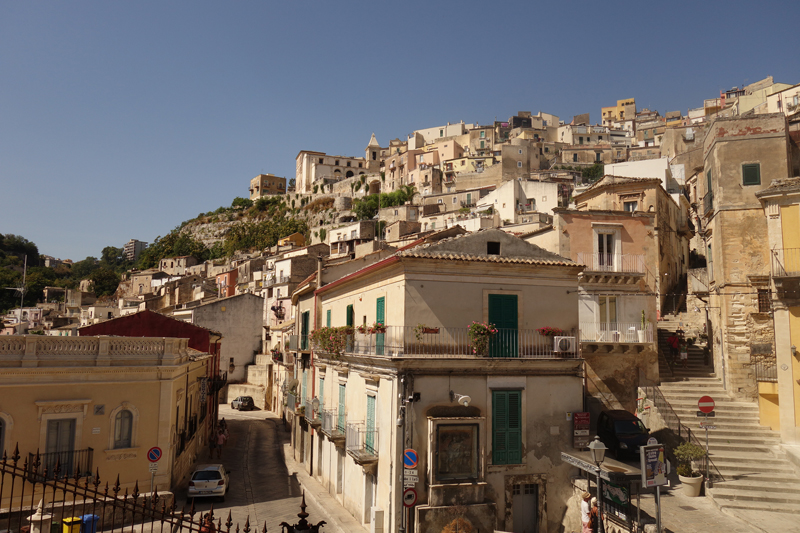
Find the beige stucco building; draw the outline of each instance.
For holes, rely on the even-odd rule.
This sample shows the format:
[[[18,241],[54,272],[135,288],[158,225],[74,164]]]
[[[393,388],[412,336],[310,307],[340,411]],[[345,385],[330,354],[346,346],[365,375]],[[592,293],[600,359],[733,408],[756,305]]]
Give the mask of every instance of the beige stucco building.
[[[140,490],[150,490],[148,449],[158,447],[163,451],[154,480],[159,490],[168,490],[190,473],[197,455],[204,449],[215,412],[212,399],[216,384],[212,356],[189,348],[187,339],[155,338],[10,336],[0,339],[0,450],[10,455],[17,444],[24,457],[40,451],[42,466],[52,472],[57,460],[66,472],[83,476],[100,470],[101,479],[113,482],[118,474],[122,485],[131,488],[138,479]]]
[[[460,504],[464,523],[482,531],[559,530],[571,494],[570,467],[560,462],[560,451],[572,448],[569,414],[582,409],[582,365],[575,337],[578,324],[577,275],[581,266],[495,229],[484,231],[409,248],[373,265],[306,293],[297,303],[301,328],[297,360],[287,379],[287,417],[293,424],[293,447],[296,458],[363,524],[390,532],[405,526],[419,532],[441,531],[453,523],[452,504]],[[303,340],[306,334],[326,326],[352,326],[354,330],[340,354]],[[402,462],[404,449],[415,449],[419,458],[413,477],[406,479],[419,496],[409,513],[403,512]],[[493,323],[499,330],[485,348],[471,343],[467,330],[473,321]],[[546,326],[564,329],[563,342],[535,331]],[[369,325],[383,324],[370,334]]]
[[[286,177],[280,177],[270,174],[260,174],[250,180],[249,194],[250,200],[256,200],[264,196],[279,194],[286,194]]]

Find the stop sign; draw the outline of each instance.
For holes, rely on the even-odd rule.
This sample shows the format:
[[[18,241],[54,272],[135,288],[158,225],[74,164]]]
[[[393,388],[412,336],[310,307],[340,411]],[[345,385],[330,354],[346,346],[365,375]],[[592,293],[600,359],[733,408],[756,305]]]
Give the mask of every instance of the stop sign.
[[[705,413],[709,413],[713,412],[715,405],[714,400],[709,396],[704,396],[699,399],[698,404],[698,408],[701,412]]]

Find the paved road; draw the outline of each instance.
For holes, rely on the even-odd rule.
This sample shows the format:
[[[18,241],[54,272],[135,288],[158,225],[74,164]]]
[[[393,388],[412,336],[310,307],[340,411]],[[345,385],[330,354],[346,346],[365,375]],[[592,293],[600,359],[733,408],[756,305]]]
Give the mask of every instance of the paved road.
[[[228,423],[230,437],[223,451],[221,460],[209,459],[208,448],[199,456],[197,464],[222,463],[230,472],[230,489],[224,502],[195,499],[195,510],[205,513],[213,507],[215,517],[221,517],[224,523],[230,511],[233,522],[232,531],[236,529],[236,522],[243,528],[248,515],[252,530],[261,532],[265,522],[269,531],[280,531],[279,524],[283,521],[292,524],[297,523],[301,500],[301,489],[295,476],[289,474],[283,456],[283,444],[289,440],[289,433],[284,430],[279,419],[270,413],[259,410],[240,412],[231,410],[229,406],[220,405],[220,414]],[[314,502],[307,501],[308,521],[315,523],[329,518]],[[179,508],[186,502],[185,487],[175,489]]]

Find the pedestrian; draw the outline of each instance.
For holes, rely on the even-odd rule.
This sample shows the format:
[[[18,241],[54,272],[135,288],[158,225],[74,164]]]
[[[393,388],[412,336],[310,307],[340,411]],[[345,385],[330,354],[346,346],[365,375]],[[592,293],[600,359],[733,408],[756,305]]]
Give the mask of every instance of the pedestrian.
[[[590,529],[592,533],[597,533],[599,525],[599,512],[598,505],[596,496],[591,498],[590,521]]]
[[[688,344],[685,339],[681,339],[679,344],[680,348],[680,359],[682,368],[687,368],[688,362]]]
[[[214,524],[210,513],[205,514],[203,519],[202,524],[199,530],[199,533],[216,533],[216,528]]]
[[[219,429],[216,438],[216,442],[217,458],[221,460],[222,448],[225,443],[227,439],[222,429]]]
[[[673,363],[676,362],[678,356],[679,340],[678,336],[676,332],[672,332],[667,340],[668,346],[669,344],[670,357]]]
[[[590,503],[591,495],[588,491],[584,491],[581,496],[582,500],[580,506],[581,514],[581,518],[582,528],[581,533],[591,533],[590,524],[591,517],[590,516],[591,511],[590,507]]]

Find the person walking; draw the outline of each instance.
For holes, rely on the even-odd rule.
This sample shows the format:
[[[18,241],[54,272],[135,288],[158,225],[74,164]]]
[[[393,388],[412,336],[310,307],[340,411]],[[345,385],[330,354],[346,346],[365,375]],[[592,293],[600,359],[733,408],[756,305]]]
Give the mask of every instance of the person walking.
[[[670,336],[666,339],[669,346],[670,357],[673,363],[677,362],[679,344],[679,340],[678,336],[676,332],[671,332]]]
[[[216,442],[217,458],[221,460],[222,448],[227,440],[224,431],[220,428],[218,431],[216,438]]]
[[[591,500],[590,519],[590,531],[593,533],[598,533],[599,523],[599,512],[597,498],[592,496]]]
[[[582,528],[581,533],[592,533],[590,526],[591,516],[591,512],[590,503],[591,495],[588,491],[582,492],[582,500],[580,506],[581,514],[581,518]]]

